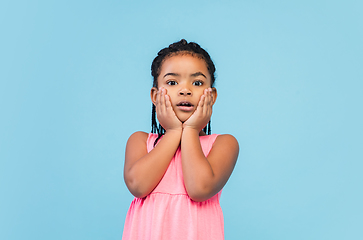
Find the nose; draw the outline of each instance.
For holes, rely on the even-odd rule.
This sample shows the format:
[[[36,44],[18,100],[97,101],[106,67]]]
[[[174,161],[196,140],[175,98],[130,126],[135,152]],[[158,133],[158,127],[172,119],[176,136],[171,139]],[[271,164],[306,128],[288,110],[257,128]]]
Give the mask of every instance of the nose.
[[[187,88],[182,88],[181,90],[180,88],[179,95],[184,96],[192,95],[192,92]]]

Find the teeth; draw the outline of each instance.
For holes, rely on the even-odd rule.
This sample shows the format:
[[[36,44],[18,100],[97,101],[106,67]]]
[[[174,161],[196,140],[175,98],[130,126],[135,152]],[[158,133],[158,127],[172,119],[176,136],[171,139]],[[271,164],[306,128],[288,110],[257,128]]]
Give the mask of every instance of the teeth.
[[[182,103],[179,105],[184,106],[192,106],[188,103]]]

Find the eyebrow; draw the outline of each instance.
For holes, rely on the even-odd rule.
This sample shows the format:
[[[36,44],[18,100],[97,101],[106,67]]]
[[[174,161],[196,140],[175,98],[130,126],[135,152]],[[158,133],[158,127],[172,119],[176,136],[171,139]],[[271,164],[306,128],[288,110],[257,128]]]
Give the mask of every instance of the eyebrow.
[[[192,77],[202,76],[206,78],[208,78],[201,72],[197,72],[190,75]],[[181,74],[173,73],[167,73],[162,77],[165,78],[167,76],[174,76],[179,77],[180,75]]]
[[[206,78],[208,78],[201,72],[197,72],[193,74],[190,75],[193,77],[202,76]]]
[[[163,78],[165,78],[167,76],[180,76],[180,74],[174,73],[166,73]]]

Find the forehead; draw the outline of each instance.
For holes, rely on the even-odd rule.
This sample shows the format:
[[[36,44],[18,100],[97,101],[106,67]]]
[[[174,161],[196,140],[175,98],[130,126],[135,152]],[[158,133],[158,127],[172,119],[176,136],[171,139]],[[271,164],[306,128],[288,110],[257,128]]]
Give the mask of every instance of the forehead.
[[[207,65],[204,59],[190,54],[179,54],[181,55],[177,55],[171,56],[165,59],[161,65],[159,77],[163,77],[166,73],[176,73],[181,75],[184,74],[192,74],[198,72],[202,72],[209,79],[210,79],[210,75],[208,70]]]

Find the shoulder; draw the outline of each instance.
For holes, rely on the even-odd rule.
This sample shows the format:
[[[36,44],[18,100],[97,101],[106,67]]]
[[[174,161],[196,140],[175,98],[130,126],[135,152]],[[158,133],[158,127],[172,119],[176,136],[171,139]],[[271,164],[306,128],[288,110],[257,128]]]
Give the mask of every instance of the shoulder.
[[[147,139],[148,139],[149,133],[144,132],[140,131],[138,131],[134,133],[129,137],[127,144],[128,142],[128,144],[133,143],[138,143],[142,142],[146,143]]]
[[[238,148],[239,148],[239,145],[237,140],[233,135],[227,134],[220,134],[222,135],[218,135],[215,141],[215,144],[226,144],[234,146]]]
[[[140,153],[141,154],[146,154],[147,152],[147,145],[148,133],[147,133],[139,131],[134,133],[133,133],[129,138],[126,145],[125,156],[126,154],[125,161],[128,162],[128,159],[137,159]]]
[[[149,135],[150,134],[142,131],[137,131],[130,135],[129,140],[130,138],[134,138],[137,137],[135,138],[141,137],[145,138],[146,136],[146,139]]]
[[[215,153],[217,152],[224,155],[225,156],[229,155],[233,163],[234,162],[238,159],[237,158],[239,153],[239,145],[237,140],[233,135],[227,134],[220,134],[222,135],[218,135],[212,147],[212,151]]]

